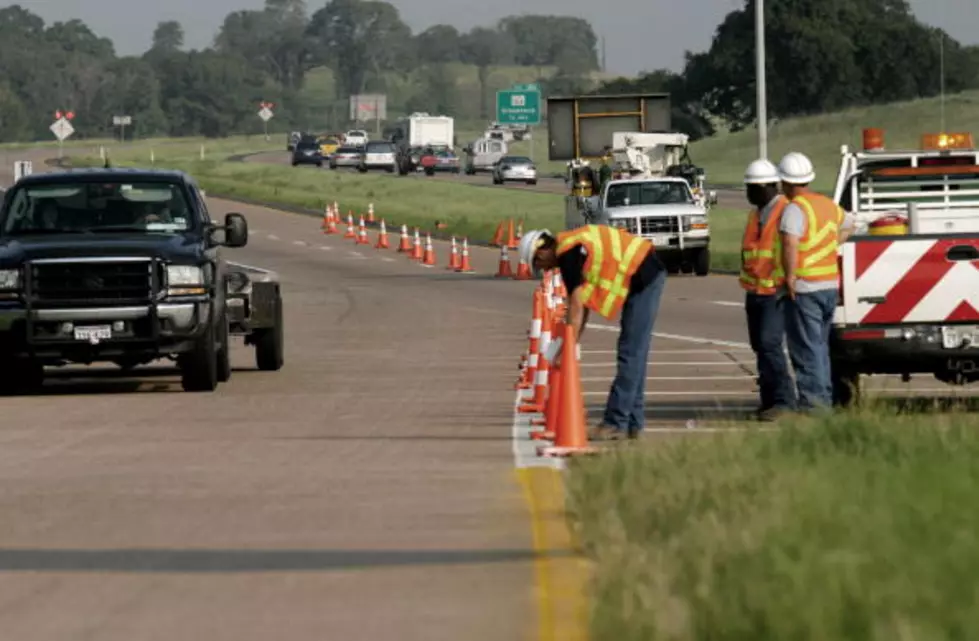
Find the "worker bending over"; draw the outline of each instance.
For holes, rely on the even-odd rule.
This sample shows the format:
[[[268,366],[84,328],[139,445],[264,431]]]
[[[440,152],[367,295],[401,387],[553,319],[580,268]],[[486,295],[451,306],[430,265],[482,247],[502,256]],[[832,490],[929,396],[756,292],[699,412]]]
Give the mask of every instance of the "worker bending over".
[[[617,346],[617,369],[607,401],[602,423],[588,432],[590,440],[614,440],[638,436],[644,425],[644,403],[646,368],[652,333],[666,279],[666,271],[651,242],[618,228],[602,225],[588,225],[553,235],[547,230],[532,230],[520,238],[519,259],[532,267],[536,272],[558,268],[568,293],[568,322],[573,329],[576,342],[579,341],[591,310],[609,320],[621,313],[621,329]]]
[[[779,227],[786,289],[789,297],[786,306],[786,335],[789,354],[796,377],[798,393],[798,409],[806,411],[832,405],[832,387],[829,340],[838,297],[838,247],[853,226],[853,220],[832,199],[810,190],[808,186],[815,178],[814,166],[806,156],[796,151],[784,156],[778,166],[783,192],[790,201],[783,210]]]
[[[787,300],[779,231],[782,214],[789,201],[779,193],[780,176],[777,167],[767,159],[753,161],[747,168],[744,177],[747,201],[754,206],[749,213],[743,236],[740,283],[745,292],[745,307],[750,346],[755,355],[760,397],[759,420],[775,420],[781,413],[794,410],[796,405],[796,392],[791,381],[788,362],[785,355],[785,309]]]

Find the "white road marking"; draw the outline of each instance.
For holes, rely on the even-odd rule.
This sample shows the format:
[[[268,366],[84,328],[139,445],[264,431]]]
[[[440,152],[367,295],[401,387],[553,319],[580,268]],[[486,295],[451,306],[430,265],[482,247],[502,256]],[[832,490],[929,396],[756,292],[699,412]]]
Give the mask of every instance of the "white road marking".
[[[742,342],[730,341],[700,337],[657,332],[653,332],[652,336],[656,338],[707,345],[717,345],[727,347],[743,349],[750,349],[750,344]],[[592,329],[604,331],[620,331],[620,327],[598,324],[589,324],[586,329]]]
[[[319,249],[325,251],[330,251],[334,248],[330,246],[320,246]]]
[[[704,397],[727,396],[743,396],[748,397],[754,394],[749,391],[645,391],[644,396],[697,396]],[[608,397],[609,391],[585,391],[582,396],[591,396]]]
[[[364,259],[366,258],[362,253],[354,251],[350,251],[349,253],[351,257],[357,258],[360,259]]]
[[[293,241],[293,244],[299,246],[306,246],[307,243],[305,241],[299,240],[295,240],[297,241]]]
[[[279,237],[271,234],[266,237],[270,240],[274,240],[273,241],[279,240]]]
[[[388,257],[381,257],[382,261],[387,262],[395,262],[395,259]]]
[[[712,304],[721,306],[734,307],[743,307],[744,303],[739,302],[727,301],[708,301]]]
[[[648,366],[695,366],[699,367],[722,366],[726,367],[734,366],[751,365],[749,364],[730,360],[724,361],[692,361],[688,362],[680,361],[664,361],[648,360]],[[611,362],[607,363],[581,363],[580,368],[612,368],[617,367],[617,363]]]
[[[715,375],[693,376],[647,376],[645,380],[650,381],[683,381],[706,380],[732,380],[755,379],[755,375],[745,375]],[[610,382],[615,379],[610,376],[608,377],[593,377],[580,379],[582,383],[595,382]]]
[[[662,355],[669,354],[711,354],[722,355],[724,351],[717,349],[686,349],[664,350],[652,348],[649,354],[658,354]],[[594,354],[616,354],[617,350],[581,350],[581,355]],[[750,347],[745,349],[739,348],[732,350],[724,350],[727,351],[750,351]]]

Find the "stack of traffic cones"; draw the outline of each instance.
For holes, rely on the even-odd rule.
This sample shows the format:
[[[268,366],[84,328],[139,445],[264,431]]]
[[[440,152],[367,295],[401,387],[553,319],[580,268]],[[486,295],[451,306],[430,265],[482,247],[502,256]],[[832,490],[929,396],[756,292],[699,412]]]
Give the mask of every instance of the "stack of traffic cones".
[[[508,253],[508,247],[504,243],[501,248],[498,271],[495,275],[497,277],[505,277],[509,278],[514,276],[511,265]]]
[[[515,385],[515,389],[528,389],[532,387],[539,364],[542,331],[544,322],[544,310],[543,297],[536,290],[533,299],[533,306],[531,328],[528,333],[529,343],[526,361],[526,365],[523,369],[522,375]]]
[[[456,270],[460,267],[461,263],[460,257],[458,251],[456,240],[452,235],[451,240],[449,262],[446,269],[451,270]]]
[[[553,425],[554,438],[553,445],[538,448],[538,455],[546,457],[563,457],[581,454],[596,453],[596,448],[589,446],[585,421],[586,417],[584,399],[581,388],[580,375],[574,330],[569,324],[562,324],[563,343],[560,359],[560,387],[556,387],[550,391],[560,397],[553,402],[555,406]]]
[[[430,267],[436,265],[436,258],[431,237],[430,232],[426,232],[426,238],[423,259],[422,264]]]
[[[359,220],[358,231],[358,236],[355,244],[362,245],[369,245],[365,223],[363,216],[361,216]]]
[[[471,265],[468,246],[468,239],[464,236],[462,247],[462,253],[460,266],[455,270],[460,273],[470,273],[475,271]]]
[[[397,251],[400,253],[411,253],[411,242],[408,233],[407,225],[402,224],[401,228],[399,246]]]
[[[386,227],[385,220],[382,218],[380,222],[378,238],[374,248],[379,249],[385,249],[389,248],[389,241],[387,232]]]
[[[325,234],[331,235],[339,233],[337,226],[337,219],[336,212],[328,207],[327,212],[326,228],[322,231]]]
[[[354,226],[353,218],[352,213],[348,212],[347,223],[347,230],[344,236],[345,239],[352,239],[356,240],[357,236]]]

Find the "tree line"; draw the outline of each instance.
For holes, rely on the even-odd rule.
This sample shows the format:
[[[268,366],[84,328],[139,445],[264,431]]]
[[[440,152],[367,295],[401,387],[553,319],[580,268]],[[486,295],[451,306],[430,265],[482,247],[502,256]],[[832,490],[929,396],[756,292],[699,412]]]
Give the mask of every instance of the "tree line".
[[[110,40],[98,36],[80,20],[48,24],[19,4],[0,10],[0,141],[47,139],[54,110],[73,110],[78,134],[92,137],[112,134],[112,115],[131,115],[136,135],[215,136],[262,131],[256,114],[260,100],[276,103],[274,126],[279,129],[324,122],[322,99],[314,100],[313,79],[318,70],[329,69],[332,80],[329,99],[341,106],[350,94],[386,93],[389,117],[416,110],[446,113],[465,120],[492,120],[494,93],[504,81],[493,70],[518,65],[549,94],[666,91],[673,97],[675,127],[696,137],[711,135],[718,126],[740,129],[751,125],[755,118],[753,0],[729,13],[717,29],[709,51],[686,54],[682,72],[655,69],[636,78],[599,79],[598,38],[587,20],[565,16],[521,15],[463,32],[449,25],[436,25],[416,34],[406,25],[395,6],[380,0],[331,0],[311,14],[305,0],[266,0],[264,8],[228,13],[209,48],[186,50],[182,26],[174,21],[157,24],[150,48],[140,56],[118,56]],[[918,23],[905,0],[767,0],[769,115],[778,118],[828,111],[849,106],[936,95],[941,88],[940,56],[944,55],[946,91],[953,92],[979,87],[979,46],[965,47],[939,30]],[[465,91],[457,74],[460,62],[475,68],[475,91]],[[329,125],[345,126],[344,108]]]

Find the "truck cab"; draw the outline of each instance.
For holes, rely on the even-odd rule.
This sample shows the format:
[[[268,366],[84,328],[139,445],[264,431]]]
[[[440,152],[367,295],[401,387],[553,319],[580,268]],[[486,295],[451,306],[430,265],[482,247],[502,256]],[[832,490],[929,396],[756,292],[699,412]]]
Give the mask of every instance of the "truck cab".
[[[839,248],[840,294],[831,341],[831,354],[835,403],[846,406],[858,398],[861,376],[877,374],[900,375],[905,381],[918,374],[930,375],[942,382],[959,385],[979,380],[979,154],[971,134],[925,134],[917,149],[886,150],[882,130],[866,129],[862,151],[841,147],[841,162],[833,199],[854,218],[854,231]]]

